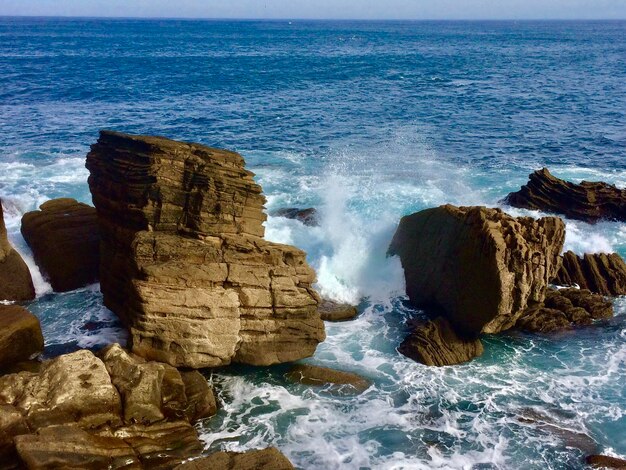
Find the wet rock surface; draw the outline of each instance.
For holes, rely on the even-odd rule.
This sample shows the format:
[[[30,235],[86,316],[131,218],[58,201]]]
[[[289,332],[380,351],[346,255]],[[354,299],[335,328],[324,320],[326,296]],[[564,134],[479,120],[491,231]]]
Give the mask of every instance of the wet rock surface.
[[[318,311],[322,320],[326,321],[335,322],[347,321],[356,318],[358,311],[356,306],[336,302],[329,300],[322,300],[318,308]]]
[[[293,470],[294,468],[288,459],[276,448],[267,448],[267,449],[247,451],[242,453],[232,452],[218,452],[205,457],[182,464],[175,469],[178,470]]]
[[[301,364],[293,367],[287,372],[286,377],[289,381],[306,385],[321,387],[329,386],[331,391],[338,394],[358,394],[363,392],[371,386],[371,382],[357,374],[324,367],[305,364]]]
[[[587,464],[594,468],[615,469],[626,469],[626,460],[614,457],[603,455],[590,455],[585,458]]]
[[[320,226],[319,218],[319,214],[315,208],[307,208],[303,209],[297,208],[279,208],[271,213],[272,216],[281,217],[298,220],[305,225],[310,226]]]
[[[577,285],[583,289],[587,289],[594,293],[606,296],[615,296],[626,295],[626,264],[620,255],[616,253],[607,254],[605,253],[585,254],[581,257],[569,251],[564,253],[562,266],[553,282],[558,285],[567,286]]]
[[[44,275],[48,278],[53,289],[59,292],[70,291],[98,281],[99,273],[99,244],[100,238],[95,208],[68,198],[49,200],[40,206],[40,210],[26,213],[22,218],[21,232],[33,252],[34,259]]]
[[[626,220],[626,190],[619,189],[615,186],[601,182],[583,182],[576,184],[562,180],[552,175],[548,169],[544,168],[531,174],[528,183],[517,192],[511,193],[505,198],[504,202],[514,207],[537,210],[565,215],[568,218],[593,223],[604,219],[622,221]]]
[[[483,346],[479,338],[465,338],[458,335],[445,318],[439,317],[433,320],[426,320],[416,323],[413,330],[402,343],[398,349],[400,353],[420,363],[430,366],[441,366],[461,364],[481,355],[484,351]]]
[[[481,207],[458,207],[448,205],[422,211],[402,218],[389,248],[389,253],[399,255],[405,272],[407,294],[413,304],[445,317],[457,333],[466,337],[475,337],[481,333],[496,333],[513,327],[529,305],[543,301],[548,284],[556,275],[560,266],[559,255],[563,246],[565,231],[564,223],[559,218],[549,217],[536,220],[528,217],[513,218],[500,210]]]
[[[0,300],[17,301],[23,301],[35,299],[35,291],[32,279],[28,267],[18,252],[9,244],[4,218],[2,206],[2,202],[0,199]]]
[[[319,297],[312,287],[316,273],[306,264],[305,253],[297,248],[264,241],[264,197],[249,171],[245,170],[243,158],[237,153],[155,137],[134,136],[104,131],[87,156],[87,167],[90,171],[89,184],[98,215],[102,239],[101,287],[105,305],[115,312],[129,328],[133,352],[143,357],[181,367],[201,368],[225,365],[234,362],[263,365],[292,361],[312,355],[318,343],[325,338],[324,327],[317,311]]]
[[[29,312],[23,307],[16,305],[0,305],[0,371],[14,366],[21,361],[27,361],[33,356],[43,352],[44,344],[40,323],[37,317]]]

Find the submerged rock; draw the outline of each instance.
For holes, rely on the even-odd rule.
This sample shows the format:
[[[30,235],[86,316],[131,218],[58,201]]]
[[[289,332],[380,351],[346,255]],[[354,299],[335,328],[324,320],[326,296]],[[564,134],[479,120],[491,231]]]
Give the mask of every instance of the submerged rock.
[[[33,356],[42,352],[44,347],[44,341],[40,324],[38,318],[19,305],[0,305],[0,371],[13,366],[21,361],[27,361]]]
[[[294,468],[290,461],[276,448],[267,448],[260,450],[254,450],[241,453],[233,452],[217,452],[202,458],[184,463],[178,466],[175,470],[293,470]]]
[[[358,314],[357,307],[349,304],[338,303],[330,300],[322,300],[322,301],[318,308],[318,311],[322,320],[326,321],[335,322],[345,321],[354,319]]]
[[[569,250],[563,256],[562,266],[553,282],[558,285],[569,286],[577,285],[583,289],[587,289],[594,293],[606,296],[613,296],[626,295],[626,264],[620,255],[616,253],[608,254],[603,253],[585,254],[582,258]]]
[[[18,252],[9,243],[3,215],[2,202],[0,199],[0,300],[17,301],[23,301],[35,299],[35,291],[31,275],[28,267]]]
[[[281,217],[298,220],[305,225],[310,226],[319,226],[319,214],[315,208],[308,208],[304,209],[296,208],[281,208],[276,210],[271,213],[272,216]]]
[[[312,287],[316,275],[306,262],[305,253],[297,248],[264,241],[264,197],[251,172],[245,170],[243,158],[236,153],[157,137],[133,136],[103,130],[87,157],[87,167],[90,171],[89,183],[98,215],[102,238],[101,286],[105,305],[115,312],[130,329],[133,353],[177,366],[197,368],[220,366],[235,362],[263,365],[292,361],[312,355],[318,343],[325,338],[324,326],[317,312],[319,297]]]
[[[570,289],[548,290],[544,302],[529,307],[519,319],[516,326],[523,331],[545,333],[558,331],[578,325],[589,325],[595,320],[611,318],[613,314],[613,304],[602,296],[585,289],[568,288]]]
[[[49,200],[40,206],[40,210],[26,213],[22,219],[21,233],[33,252],[35,261],[49,280],[54,291],[62,292],[73,290],[91,283],[97,282],[99,270],[99,232],[95,208],[68,198]]]
[[[357,374],[323,367],[305,364],[300,364],[291,368],[285,376],[291,382],[314,386],[331,386],[331,391],[342,394],[356,394],[364,392],[371,386],[371,382]]]
[[[528,305],[543,301],[549,281],[554,278],[560,266],[559,254],[564,246],[565,225],[559,218],[549,217],[536,220],[528,217],[513,218],[500,210],[481,207],[458,207],[446,205],[403,217],[389,248],[389,253],[399,255],[405,272],[407,294],[414,305],[434,310],[446,318],[457,333],[465,337],[475,337],[481,333],[496,333],[513,327]]]
[[[504,202],[514,207],[537,210],[565,215],[568,218],[593,223],[603,219],[626,221],[626,190],[620,189],[613,185],[601,182],[583,182],[579,184],[568,182],[555,177],[545,168],[531,173],[529,182],[518,191],[511,193],[505,198]]]
[[[479,338],[463,338],[457,334],[446,319],[441,316],[435,319],[418,323],[415,328],[403,342],[398,349],[399,352],[417,362],[430,366],[441,366],[461,364],[483,354],[483,346]]]
[[[587,464],[595,468],[614,469],[626,469],[626,460],[614,457],[603,455],[590,455],[585,458]]]

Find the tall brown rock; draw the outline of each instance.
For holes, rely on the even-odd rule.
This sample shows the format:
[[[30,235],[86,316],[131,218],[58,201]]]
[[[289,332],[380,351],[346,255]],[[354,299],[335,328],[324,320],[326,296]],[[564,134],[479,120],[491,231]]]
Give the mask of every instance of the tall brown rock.
[[[262,365],[291,361],[312,355],[318,343],[325,338],[324,327],[317,311],[320,296],[311,288],[316,273],[306,264],[305,253],[297,248],[264,241],[264,197],[241,156],[233,152],[158,137],[132,136],[103,130],[87,157],[87,167],[90,171],[89,184],[98,214],[101,236],[101,284],[105,305],[118,314],[130,330],[133,352],[146,358],[194,368],[219,366],[234,362]]]
[[[31,300],[35,298],[35,291],[29,269],[20,255],[9,243],[3,215],[2,203],[0,199],[0,300],[20,301]]]
[[[589,290],[595,293],[607,296],[613,296],[626,295],[626,264],[619,254],[615,253],[609,254],[602,253],[586,254],[581,258],[574,253],[568,250],[563,256],[563,264],[553,282],[559,285],[570,286],[577,284],[580,288]]]
[[[575,184],[555,177],[547,169],[543,168],[532,173],[527,184],[521,187],[519,191],[511,193],[503,201],[514,207],[538,210],[565,215],[567,218],[593,223],[603,219],[626,221],[626,190],[603,182],[588,182],[584,181],[579,184]]]
[[[407,294],[413,303],[439,313],[447,318],[458,333],[469,339],[481,333],[495,333],[511,328],[529,304],[543,301],[549,281],[554,278],[560,266],[559,254],[563,246],[565,231],[564,223],[559,218],[549,217],[536,220],[528,217],[513,218],[500,210],[481,207],[458,207],[446,205],[403,217],[390,245],[389,252],[400,256],[405,273]]]

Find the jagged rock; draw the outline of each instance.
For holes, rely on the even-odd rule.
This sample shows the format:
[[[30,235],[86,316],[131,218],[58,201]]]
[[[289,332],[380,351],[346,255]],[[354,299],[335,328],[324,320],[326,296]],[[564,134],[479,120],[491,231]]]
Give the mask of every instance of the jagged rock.
[[[483,345],[479,338],[463,338],[457,334],[446,319],[441,316],[435,319],[418,323],[414,329],[398,348],[399,352],[417,362],[430,366],[441,366],[461,364],[483,354]]]
[[[514,207],[537,210],[565,215],[567,218],[579,220],[591,223],[595,223],[602,219],[626,221],[626,190],[619,189],[613,185],[601,182],[588,182],[584,181],[579,184],[568,182],[555,177],[545,167],[531,174],[528,183],[521,187],[520,191],[511,193],[505,198],[504,202]]]
[[[30,272],[26,264],[20,255],[9,243],[3,214],[2,203],[0,199],[0,300],[19,301],[31,300],[35,298],[35,290]]]
[[[29,359],[34,355],[38,354],[43,351],[44,343],[40,323],[37,317],[29,312],[24,308],[17,305],[0,305],[0,370],[10,367],[21,361],[25,361]]]
[[[185,391],[187,399],[187,405],[185,408],[185,414],[190,422],[192,422],[215,415],[217,412],[217,402],[213,390],[209,385],[205,377],[197,371],[181,371],[180,373],[185,387]]]
[[[328,300],[323,300],[318,309],[321,319],[325,321],[337,322],[351,320],[357,316],[357,309],[355,306],[348,304],[343,304]]]
[[[306,364],[301,364],[292,367],[286,374],[286,378],[291,382],[314,386],[330,386],[331,391],[338,394],[358,394],[363,392],[371,386],[371,382],[357,374],[323,367]]]
[[[24,434],[28,434],[30,431],[25,420],[19,410],[9,405],[0,405],[0,469],[4,470],[18,468],[18,458],[14,442],[15,437]]]
[[[565,230],[564,224],[559,218],[549,217],[536,220],[528,217],[513,218],[500,210],[481,207],[458,207],[447,205],[403,217],[389,248],[389,253],[400,255],[405,274],[407,295],[415,305],[433,310],[448,319],[456,331],[465,337],[474,337],[481,333],[496,333],[512,327],[529,304],[543,301],[548,283],[556,274],[560,266],[559,254],[563,246]]]
[[[97,282],[99,269],[99,232],[96,212],[94,208],[70,198],[61,198],[48,201],[41,205],[39,210],[26,213],[22,218],[21,233],[33,252],[34,259],[50,282],[53,290],[61,292],[73,290],[91,283]]]
[[[180,366],[196,368],[220,366],[234,362],[262,365],[291,361],[312,355],[318,343],[324,339],[324,326],[317,312],[319,296],[312,288],[316,273],[306,264],[304,252],[293,247],[268,242],[263,239],[265,215],[263,211],[264,198],[250,171],[245,170],[243,157],[235,153],[156,137],[132,136],[103,130],[87,157],[87,167],[90,171],[89,183],[98,215],[102,238],[101,287],[105,305],[115,312],[129,328],[133,352],[145,358]]]
[[[590,455],[585,458],[587,464],[595,468],[614,469],[626,469],[626,460],[614,457],[602,455]]]
[[[318,211],[314,208],[308,208],[304,209],[296,208],[281,208],[276,210],[271,213],[272,216],[283,217],[298,220],[305,225],[310,226],[320,226]]]
[[[176,467],[175,470],[293,470],[294,468],[290,461],[276,448],[267,448],[260,450],[254,450],[241,453],[233,452],[217,452],[206,457],[184,463]]]
[[[583,289],[570,288],[557,290],[548,289],[544,302],[530,306],[519,319],[516,326],[523,331],[545,333],[563,330],[575,325],[589,325],[595,320],[613,317],[613,305],[602,296]]]
[[[577,284],[580,288],[587,289],[594,293],[609,296],[626,295],[626,264],[620,255],[616,253],[608,254],[603,253],[591,254],[585,254],[582,258],[568,250],[563,256],[562,266],[553,282],[558,285],[571,286]]]

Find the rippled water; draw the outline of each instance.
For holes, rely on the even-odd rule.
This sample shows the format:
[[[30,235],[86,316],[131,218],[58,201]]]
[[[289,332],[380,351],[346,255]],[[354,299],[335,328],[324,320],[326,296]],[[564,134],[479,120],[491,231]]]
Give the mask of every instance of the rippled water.
[[[626,457],[626,300],[617,299],[615,319],[554,336],[511,334],[484,338],[485,354],[467,365],[429,369],[404,358],[395,349],[407,332],[407,321],[422,314],[406,305],[399,261],[384,255],[399,216],[441,203],[498,205],[499,199],[525,182],[531,170],[548,165],[555,175],[574,180],[604,180],[626,187],[626,22],[245,22],[15,19],[0,18],[0,185],[10,237],[34,269],[38,299],[28,307],[41,318],[49,356],[79,347],[97,347],[125,336],[114,316],[103,307],[97,285],[66,294],[54,294],[36,271],[19,231],[19,217],[51,197],[70,196],[90,203],[83,158],[100,128],[169,136],[242,152],[268,197],[268,208],[315,205],[322,213],[321,227],[305,227],[296,221],[270,217],[266,225],[268,238],[302,247],[318,273],[320,291],[327,297],[361,303],[356,321],[327,325],[328,338],[309,362],[359,372],[375,384],[360,397],[343,397],[286,383],[284,366],[269,368],[236,367],[207,373],[221,395],[223,407],[217,416],[199,426],[208,448],[244,449],[277,445],[300,468],[469,468],[532,469],[583,468],[582,457],[593,450]],[[567,247],[579,252],[616,250],[626,256],[626,224],[605,222],[596,225],[567,221]]]

